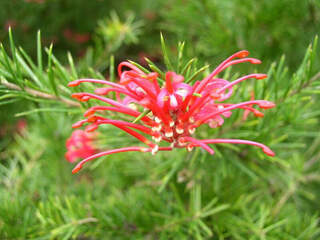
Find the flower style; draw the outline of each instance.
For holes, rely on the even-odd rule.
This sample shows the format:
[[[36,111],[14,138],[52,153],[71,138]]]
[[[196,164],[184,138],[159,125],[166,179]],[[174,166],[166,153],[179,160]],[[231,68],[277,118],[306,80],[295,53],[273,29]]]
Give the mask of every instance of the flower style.
[[[70,162],[72,163],[77,161],[78,159],[85,158],[89,157],[97,152],[97,150],[94,146],[93,141],[95,137],[93,133],[88,133],[82,130],[75,130],[67,141],[66,143],[67,153],[65,154],[65,158]]]
[[[104,80],[92,79],[81,79],[70,82],[68,86],[72,87],[84,82],[88,82],[107,85],[106,87],[96,89],[95,94],[82,92],[73,94],[72,97],[84,102],[90,99],[95,99],[108,104],[89,108],[83,115],[87,118],[74,124],[72,128],[77,128],[88,122],[86,132],[92,132],[102,124],[110,124],[122,130],[147,145],[147,147],[136,146],[104,151],[90,156],[83,160],[73,169],[73,173],[78,172],[85,163],[99,157],[115,153],[133,151],[157,153],[159,151],[169,151],[175,148],[186,148],[189,152],[195,147],[200,147],[214,155],[214,150],[208,145],[219,143],[247,144],[261,148],[266,155],[274,156],[273,152],[265,145],[253,141],[234,139],[196,139],[194,135],[197,128],[206,123],[211,129],[221,126],[225,119],[229,117],[234,109],[243,109],[251,112],[258,117],[264,117],[263,113],[252,106],[256,105],[262,109],[274,108],[275,104],[264,100],[254,100],[238,103],[221,103],[231,97],[235,85],[248,79],[265,79],[267,74],[250,74],[231,82],[216,77],[220,72],[232,65],[245,62],[260,64],[260,60],[253,58],[247,58],[249,52],[244,50],[236,53],[225,60],[209,75],[201,81],[197,81],[192,85],[184,83],[184,77],[173,72],[166,72],[163,86],[158,83],[158,73],[152,72],[147,74],[129,62],[121,62],[118,67],[120,82],[116,83]],[[124,114],[140,120],[142,124],[112,119],[96,115],[97,111],[110,111]],[[116,95],[116,100],[103,96],[113,91]],[[132,105],[141,107],[146,110],[143,113],[131,107]],[[169,146],[159,146],[159,142],[168,142]],[[146,135],[151,136],[154,141],[147,139]],[[124,66],[129,69],[123,71]]]

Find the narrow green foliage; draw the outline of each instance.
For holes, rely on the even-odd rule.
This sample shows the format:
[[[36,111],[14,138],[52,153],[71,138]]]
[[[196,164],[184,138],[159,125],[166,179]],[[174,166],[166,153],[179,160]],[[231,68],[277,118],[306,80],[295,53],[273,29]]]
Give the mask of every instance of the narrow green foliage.
[[[179,42],[178,45],[178,52],[177,67],[176,72],[178,72],[179,73],[182,66],[183,57],[185,42]]]
[[[164,38],[161,32],[160,34],[161,45],[164,61],[164,62],[167,68],[167,70],[174,70],[169,57],[168,54],[167,48],[165,42]]]
[[[73,79],[77,79],[78,77],[78,76],[74,63],[72,56],[70,52],[67,53],[69,65],[71,70],[71,72]]]
[[[129,62],[141,70],[145,73],[147,73],[147,74],[151,72],[139,64],[133,61],[129,60],[127,61]]]
[[[144,25],[142,21],[135,20],[135,15],[132,11],[128,12],[127,16],[126,16],[125,20],[121,20],[120,16],[114,11],[110,11],[110,17],[102,19],[103,20],[98,21],[98,27],[96,31],[100,39],[101,37],[101,43],[100,41],[99,46],[102,50],[99,57],[98,61],[105,61],[105,59],[101,59],[107,57],[110,53],[114,53],[115,51],[119,50],[121,46],[125,45],[134,44],[138,43],[140,34],[141,34],[141,29],[143,25]],[[100,44],[104,45],[106,46],[101,46]]]
[[[10,27],[8,31],[9,35],[9,40],[10,44],[11,54],[13,61],[14,66],[15,64],[15,71],[14,76],[16,76],[20,83],[20,86],[23,86],[22,79],[21,71],[20,66],[17,61],[16,53],[16,49],[15,44],[13,39],[11,27]]]
[[[209,65],[206,65],[202,67],[194,72],[194,73],[184,82],[189,83],[193,81],[202,73],[209,68]]]
[[[191,66],[195,61],[196,63],[196,58],[192,58],[192,60],[191,58],[183,68],[181,72],[182,75],[186,75],[188,71],[189,73]]]
[[[193,96],[200,97],[202,97],[202,94],[197,93],[193,93]]]
[[[67,71],[58,60],[52,53],[52,46],[54,45],[50,45],[50,46],[49,50],[47,47],[45,50],[49,57],[49,54],[52,62],[52,67],[54,64],[58,75],[60,79],[64,80],[63,82],[66,84],[71,81],[71,79]],[[50,54],[50,50],[51,48],[51,52]]]
[[[153,72],[157,72],[160,76],[160,78],[165,79],[165,73],[158,68],[152,61],[145,57],[145,59],[148,64],[150,68]]]
[[[165,74],[150,60],[146,58],[146,60],[149,64],[149,67],[155,72],[159,73],[160,77],[157,78],[157,79],[160,83],[164,83],[164,78]],[[139,64],[133,61],[129,60],[127,61],[129,62],[141,70],[145,73],[147,74],[151,72],[152,71],[150,71]]]
[[[20,69],[30,77],[32,81],[29,82],[30,84],[36,86],[34,87],[41,88],[42,86],[42,84],[41,84],[39,79],[35,72],[31,69],[22,57],[17,53],[16,54],[16,60],[18,65],[19,63],[19,69],[22,68]],[[20,78],[23,79],[23,77]]]
[[[42,51],[41,38],[41,34],[40,29],[37,34],[37,60],[38,66],[40,73],[43,69],[42,58]]]
[[[132,123],[135,123],[141,120],[141,118],[142,118],[147,115],[147,114],[151,112],[150,110],[146,110],[140,114],[137,118],[132,121]]]
[[[1,61],[2,67],[1,71],[7,75],[7,77],[10,76],[12,80],[13,81],[20,85],[19,86],[23,88],[23,85],[20,80],[19,82],[20,79],[15,77],[15,72],[12,67],[12,65],[6,52],[2,43],[1,44]]]
[[[54,79],[54,73],[52,65],[52,55],[53,45],[51,44],[49,48],[48,55],[48,78],[51,85],[52,89],[57,97],[59,93],[58,94],[56,83]]]
[[[70,73],[58,60],[53,54],[53,45],[46,49],[48,59],[45,71],[42,60],[42,54],[40,32],[38,32],[37,39],[37,63],[35,63],[29,55],[25,52],[23,48],[16,48],[11,31],[9,31],[9,37],[12,57],[7,54],[3,46],[1,44],[0,64],[1,84],[7,89],[5,94],[1,95],[0,99],[5,100],[2,105],[11,103],[7,98],[18,98],[43,104],[43,106],[37,106],[41,109],[46,109],[50,108],[55,109],[62,107],[61,112],[65,108],[62,104],[66,104],[69,106],[78,107],[80,104],[70,99],[72,89],[66,87],[67,83],[79,77],[79,74],[70,53],[67,54],[70,67]],[[41,112],[44,110],[27,110],[28,113]],[[100,75],[93,71],[92,75],[96,76]],[[28,107],[28,104],[25,104],[25,111]]]
[[[56,108],[36,108],[38,109],[34,109],[29,111],[21,112],[14,115],[17,117],[26,116],[26,115],[42,112],[58,112],[75,113],[79,113],[80,111],[76,109],[70,109],[66,108],[68,109]]]
[[[250,146],[223,144],[212,145],[216,153],[212,156],[198,148],[190,153],[177,147],[172,152],[162,151],[153,156],[147,153],[121,153],[100,158],[77,175],[71,175],[73,164],[65,161],[66,141],[70,136],[72,123],[83,118],[83,113],[90,103],[78,103],[69,97],[74,92],[93,92],[98,85],[88,83],[72,88],[67,87],[68,83],[77,78],[103,78],[108,73],[111,81],[117,82],[114,63],[130,56],[124,40],[118,46],[116,55],[111,55],[109,46],[99,49],[104,52],[103,64],[94,65],[101,60],[97,49],[91,51],[81,60],[72,57],[70,53],[61,60],[53,52],[52,45],[43,52],[38,32],[34,54],[30,56],[24,49],[15,46],[11,35],[11,52],[7,53],[2,45],[0,53],[0,106],[4,121],[0,130],[0,239],[217,239],[222,240],[267,239],[298,239],[317,240],[320,236],[318,203],[320,182],[320,140],[319,133],[320,112],[318,104],[320,100],[320,60],[317,48],[317,36],[305,52],[305,56],[297,68],[289,67],[291,53],[286,57],[274,52],[279,58],[266,58],[261,65],[242,64],[231,69],[227,69],[218,77],[231,81],[244,75],[249,67],[254,72],[268,72],[268,79],[246,81],[235,86],[230,102],[235,103],[249,100],[252,92],[255,99],[266,99],[276,103],[276,107],[267,111],[261,110],[266,116],[258,119],[250,112],[245,121],[244,112],[240,109],[233,111],[231,117],[224,117],[224,124],[218,128],[200,127],[196,134],[203,139],[216,138],[236,138],[262,142],[276,152],[275,158],[265,156],[260,150]],[[253,23],[251,17],[259,22],[262,15],[253,15],[237,25],[237,31],[231,25],[223,25],[220,8],[227,9],[235,4],[209,0],[183,3],[189,6],[190,19],[196,19],[206,26],[207,34],[178,44],[177,52],[161,37],[161,45],[155,47],[155,52],[164,47],[164,61],[173,65],[165,69],[146,58],[149,68],[130,62],[146,73],[159,72],[159,83],[168,71],[175,71],[180,74],[190,83],[204,78],[212,71],[202,63],[208,62],[213,67],[228,51],[217,54],[217,46],[226,43],[225,39],[233,38],[231,32],[240,38],[231,46],[241,46],[248,37],[243,29],[243,23]],[[124,133],[117,131],[111,124],[99,127],[99,133],[93,143],[100,151],[127,146],[144,146]],[[110,17],[105,29],[110,36],[117,36],[123,29],[127,39],[131,30],[125,28],[136,22],[130,14],[121,22],[122,15]],[[173,20],[171,14],[176,11],[178,22],[167,27],[169,31],[186,21],[185,16],[179,12],[186,9],[177,1],[173,2],[179,6],[168,10],[167,15],[160,11],[161,16],[168,16],[165,21]],[[276,32],[270,32],[270,45],[274,41],[282,46],[283,39],[274,39]],[[21,128],[21,122],[13,123],[14,116],[27,120],[27,126]],[[192,37],[197,32],[196,27],[177,30],[180,35],[187,29]],[[237,8],[240,17],[245,11],[251,1]],[[100,111],[98,115],[119,119],[118,116]],[[134,122],[138,122],[150,112],[144,111]],[[210,41],[212,31],[220,42]],[[198,9],[202,14],[195,14],[193,9]],[[261,2],[254,2],[254,6],[261,6]],[[203,97],[198,93],[193,93],[197,98]],[[149,37],[142,43],[148,45]],[[292,9],[288,8],[288,14],[293,14]],[[265,51],[271,46],[263,45]],[[308,5],[312,10],[312,0]],[[195,27],[196,21],[189,24]],[[257,56],[263,52],[258,49]],[[168,142],[160,146],[169,146]],[[269,7],[274,1],[270,0]],[[47,5],[33,5],[43,7]]]
[[[109,74],[110,81],[114,82],[116,78],[115,73],[115,66],[114,59],[114,55],[111,55],[110,58]]]
[[[159,188],[158,192],[161,193],[165,188],[169,182],[173,177],[181,166],[183,162],[184,159],[182,158],[178,158],[180,159],[175,159],[175,161],[170,160],[173,164],[172,168],[171,168],[170,172],[163,177],[162,183],[160,187]]]

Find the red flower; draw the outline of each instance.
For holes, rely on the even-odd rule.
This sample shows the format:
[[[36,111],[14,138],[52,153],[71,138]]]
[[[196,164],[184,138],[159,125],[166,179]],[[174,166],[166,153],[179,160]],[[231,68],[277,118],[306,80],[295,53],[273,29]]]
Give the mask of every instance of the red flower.
[[[67,152],[64,157],[70,162],[74,162],[81,158],[86,158],[96,153],[96,149],[93,144],[94,136],[92,133],[88,133],[82,130],[77,130],[72,133],[71,137],[67,140],[66,144]]]
[[[72,30],[68,28],[63,31],[63,33],[64,37],[71,42],[72,42],[76,43],[81,44],[85,43],[89,41],[91,37],[89,33],[79,33],[75,32]]]
[[[165,76],[165,82],[161,87],[157,79],[159,75],[154,72],[147,74],[128,62],[119,63],[118,70],[120,80],[119,84],[103,80],[91,79],[81,79],[68,83],[71,87],[76,86],[83,82],[89,82],[108,85],[108,87],[95,89],[96,94],[88,93],[76,93],[71,96],[81,101],[87,101],[91,99],[97,99],[112,106],[93,106],[83,115],[87,118],[74,124],[74,128],[81,127],[85,122],[90,124],[85,128],[88,132],[93,131],[103,124],[110,124],[126,132],[147,145],[147,147],[126,147],[99,153],[86,158],[73,169],[74,174],[82,168],[83,164],[98,157],[115,153],[131,151],[150,152],[154,154],[159,151],[166,151],[175,148],[186,148],[189,152],[195,147],[201,147],[213,155],[214,151],[208,144],[224,143],[245,144],[256,146],[262,149],[264,153],[270,156],[275,155],[267,146],[253,141],[233,139],[196,139],[194,135],[197,128],[204,124],[208,124],[212,129],[222,125],[225,117],[229,117],[232,110],[239,108],[252,112],[258,117],[262,117],[263,113],[251,106],[256,105],[263,109],[273,108],[276,104],[263,100],[254,100],[235,104],[231,103],[220,103],[232,96],[233,86],[247,79],[263,79],[268,76],[264,74],[251,74],[240,78],[232,82],[215,77],[222,71],[228,67],[237,63],[248,62],[255,64],[261,63],[258,59],[248,58],[248,51],[240,51],[230,57],[223,62],[208,76],[201,81],[197,81],[193,86],[184,83],[184,77],[173,72],[167,72]],[[142,116],[140,120],[143,124],[138,124],[125,121],[111,119],[95,115],[96,111],[110,111],[122,113],[136,118]],[[129,107],[132,103],[149,111],[149,114],[143,116],[141,112]],[[110,92],[116,92],[116,100],[101,96]],[[159,147],[159,142],[167,142],[171,146]],[[145,135],[151,136],[154,141],[147,139]],[[121,71],[124,66],[131,70]]]
[[[28,123],[27,125],[27,120],[25,119],[19,119],[16,124],[16,130],[20,135],[24,135],[26,133],[27,127]]]

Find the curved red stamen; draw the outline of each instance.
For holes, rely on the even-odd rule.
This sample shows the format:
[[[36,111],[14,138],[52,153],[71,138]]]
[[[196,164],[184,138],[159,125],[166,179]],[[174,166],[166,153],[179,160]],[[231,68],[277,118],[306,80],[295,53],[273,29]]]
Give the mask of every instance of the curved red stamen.
[[[129,79],[124,83],[127,84],[131,81],[138,85],[141,89],[142,89],[153,99],[157,98],[156,97],[155,95],[149,88],[139,81],[140,80],[142,79],[139,79],[139,76],[135,76],[138,74],[128,72],[127,73],[130,77],[130,79]],[[130,76],[131,75],[133,76]]]
[[[209,81],[220,72],[223,67],[229,62],[235,58],[243,58],[249,55],[249,52],[245,50],[243,50],[236,53],[229,57],[220,64],[212,73],[203,80],[197,89],[197,92],[202,92],[202,91]]]
[[[147,78],[151,80],[153,82],[155,89],[158,95],[159,91],[160,93],[160,88],[159,84],[157,80],[158,76],[158,73],[149,73],[147,76]]]
[[[78,128],[82,126],[83,126],[84,122],[85,123],[89,121],[86,119],[82,120],[81,120],[77,122],[72,125],[72,128]]]
[[[88,126],[86,130],[90,132],[91,131],[95,130],[99,125],[104,124],[109,124],[113,125],[122,129],[121,127],[129,127],[134,128],[143,132],[147,134],[152,135],[152,132],[150,128],[137,124],[119,120],[113,120],[98,116],[90,116],[86,121],[94,124]],[[144,143],[148,144],[150,143],[149,139],[148,141],[143,140],[144,142]],[[132,134],[133,134],[132,130],[127,133]]]
[[[244,144],[249,145],[256,146],[262,149],[264,153],[268,155],[269,156],[275,156],[275,154],[270,148],[263,144],[256,142],[247,140],[233,139],[205,139],[200,141],[207,144],[225,143],[240,144]]]
[[[196,138],[188,137],[182,137],[181,141],[182,139],[182,143],[183,141],[190,142],[194,145],[198,145],[204,149],[204,150],[208,151],[211,155],[214,154],[214,150],[209,147],[206,143],[200,140],[194,139]]]
[[[172,78],[173,72],[167,72],[165,76],[166,84],[165,86],[169,93],[172,94],[174,90],[173,87],[172,82]]]
[[[237,84],[245,80],[253,78],[258,79],[258,80],[266,78],[268,76],[265,74],[250,74],[235,80],[235,81],[232,82],[219,89],[217,92],[217,94],[220,94],[227,89],[232,87]]]
[[[84,116],[87,117],[94,114],[96,111],[103,110],[117,112],[122,113],[135,117],[137,117],[141,115],[141,113],[137,111],[133,110],[129,108],[119,108],[108,106],[95,106],[90,108],[85,112]],[[157,125],[156,124],[156,123],[148,117],[146,116],[145,116],[140,119],[148,125],[153,126]]]
[[[223,71],[227,68],[233,65],[240,64],[238,63],[250,62],[252,64],[261,64],[261,61],[259,59],[251,58],[245,58],[243,59],[239,59],[231,61],[224,65],[216,74],[218,74]]]
[[[124,147],[126,148],[122,148],[114,149],[102,152],[95,154],[83,160],[76,165],[72,171],[73,175],[74,174],[81,170],[84,164],[87,162],[92,160],[103,156],[112,154],[116,153],[125,152],[135,151],[144,152],[148,152],[149,150],[148,148],[142,147]]]
[[[133,151],[142,152],[151,152],[152,150],[153,149],[142,147],[138,147],[129,147],[114,149],[98,153],[91,156],[83,160],[76,165],[72,171],[73,175],[74,174],[80,171],[85,163],[89,162],[90,161],[103,156],[110,155],[115,153],[128,152],[135,152]],[[159,147],[158,151],[171,151],[172,149],[172,147]]]
[[[199,126],[204,122],[205,122],[211,118],[212,118],[225,112],[228,111],[244,106],[254,104],[259,106],[259,107],[267,109],[267,108],[271,108],[275,106],[275,104],[271,102],[263,100],[252,100],[254,101],[250,101],[239,103],[240,104],[235,104],[231,106],[224,108],[221,110],[208,115],[202,118],[197,121],[196,125]]]
[[[152,148],[157,144],[152,143],[151,141],[135,131],[131,129],[120,125],[112,124],[113,125],[119,128],[136,138],[140,141],[144,143],[150,147]]]
[[[191,91],[186,97],[182,104],[181,109],[182,107],[182,111],[185,111],[188,106],[190,101],[191,101],[193,94],[198,86],[199,86],[200,82],[198,80],[194,85]]]
[[[137,124],[129,122],[119,120],[103,119],[98,121],[97,124],[110,124],[118,126],[130,127],[138,130],[142,131],[142,132],[152,136],[152,132],[151,129],[142,125]]]
[[[68,83],[68,86],[71,87],[77,86],[81,83],[86,82],[95,83],[104,84],[114,87],[121,88],[125,88],[122,85],[114,83],[109,81],[96,79],[79,79]]]
[[[250,112],[255,113],[253,114],[257,117],[264,117],[264,114],[258,110],[249,106],[243,106],[238,108],[243,109],[244,109]],[[231,106],[235,104],[231,104],[219,103],[219,105],[221,105],[225,107]]]
[[[187,120],[194,112],[195,111],[198,109],[199,109],[206,103],[205,100],[207,100],[207,99],[210,95],[210,93],[207,93],[207,94],[201,97],[200,98],[200,99],[191,106],[188,112],[186,112],[184,116],[182,118],[183,121]]]
[[[131,97],[131,98],[135,99],[139,99],[140,98],[136,98],[138,97],[125,89],[111,88],[96,88],[94,92],[99,95],[106,95],[110,92],[115,92],[124,94]]]
[[[102,97],[94,94],[88,93],[75,93],[74,95],[73,93],[71,97],[78,99],[78,100],[84,97],[89,97],[88,101],[91,98],[99,100],[114,106],[121,108],[127,108],[126,105],[120,103],[109,98]]]
[[[121,62],[118,66],[118,75],[121,76],[122,74],[122,70],[121,70],[123,66],[127,67],[141,74],[145,74],[144,72],[132,64],[128,62]]]

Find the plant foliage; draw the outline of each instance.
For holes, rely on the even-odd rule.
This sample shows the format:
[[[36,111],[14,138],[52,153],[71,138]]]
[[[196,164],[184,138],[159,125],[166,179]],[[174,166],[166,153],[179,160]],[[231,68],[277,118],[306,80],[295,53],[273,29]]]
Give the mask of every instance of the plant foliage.
[[[15,43],[11,29],[0,51],[0,108],[1,114],[0,143],[0,239],[238,239],[319,239],[320,138],[319,134],[320,118],[320,71],[317,36],[304,51],[305,40],[313,33],[312,25],[307,28],[308,32],[293,44],[295,52],[287,43],[295,38],[297,29],[286,28],[288,21],[301,19],[297,27],[302,28],[319,17],[318,1],[299,1],[299,12],[292,8],[282,11],[289,1],[248,1],[244,5],[238,1],[188,1],[184,4],[174,1],[151,4],[149,11],[163,4],[155,20],[158,24],[154,28],[165,29],[159,40],[159,30],[153,36],[147,21],[142,24],[138,10],[136,18],[112,15],[101,21],[96,34],[105,36],[94,42],[83,59],[74,58],[71,53],[55,55],[55,45],[46,46],[38,33],[30,54]],[[155,156],[136,153],[127,153],[101,158],[77,175],[71,175],[72,165],[64,159],[66,139],[70,136],[72,123],[81,116],[90,103],[78,103],[71,99],[71,93],[79,91],[93,91],[93,85],[87,84],[74,89],[66,87],[68,82],[83,77],[106,78],[116,82],[115,65],[125,56],[130,56],[136,52],[129,48],[156,49],[156,55],[148,54],[146,60],[133,63],[145,71],[158,71],[160,81],[167,70],[173,70],[185,76],[186,81],[191,82],[202,79],[215,65],[215,58],[220,60],[236,48],[243,47],[242,42],[254,50],[258,57],[265,55],[266,60],[253,71],[267,69],[268,79],[264,81],[248,81],[245,87],[235,88],[234,102],[250,99],[250,92],[254,92],[256,99],[265,99],[275,102],[277,107],[267,112],[264,118],[258,120],[251,115],[243,122],[243,112],[237,111],[218,129],[205,129],[201,132],[202,138],[246,138],[265,143],[276,152],[276,157],[268,158],[257,149],[238,145],[216,146],[214,157],[198,149],[190,154],[182,150],[160,153]],[[103,148],[115,147],[129,139],[108,127],[98,139]],[[224,78],[235,79],[245,67],[224,72]],[[22,133],[14,122],[17,117],[26,119],[27,126]],[[120,25],[131,30],[121,40],[115,37]],[[257,41],[257,32],[271,40],[274,44],[268,45]],[[278,21],[273,21],[272,11],[279,11]],[[217,9],[227,9],[234,14],[225,14]],[[311,11],[308,19],[302,16],[304,11]],[[204,37],[199,37],[199,31],[208,30]],[[181,11],[185,11],[191,18],[181,16]],[[133,5],[140,9],[138,5],[128,0],[128,6]],[[186,41],[176,44],[175,37]],[[50,4],[48,0],[44,5],[36,6],[44,8]],[[103,41],[109,46],[102,49]],[[144,37],[150,33],[150,40]],[[222,53],[224,44],[227,50]],[[289,53],[278,58],[284,52]]]

